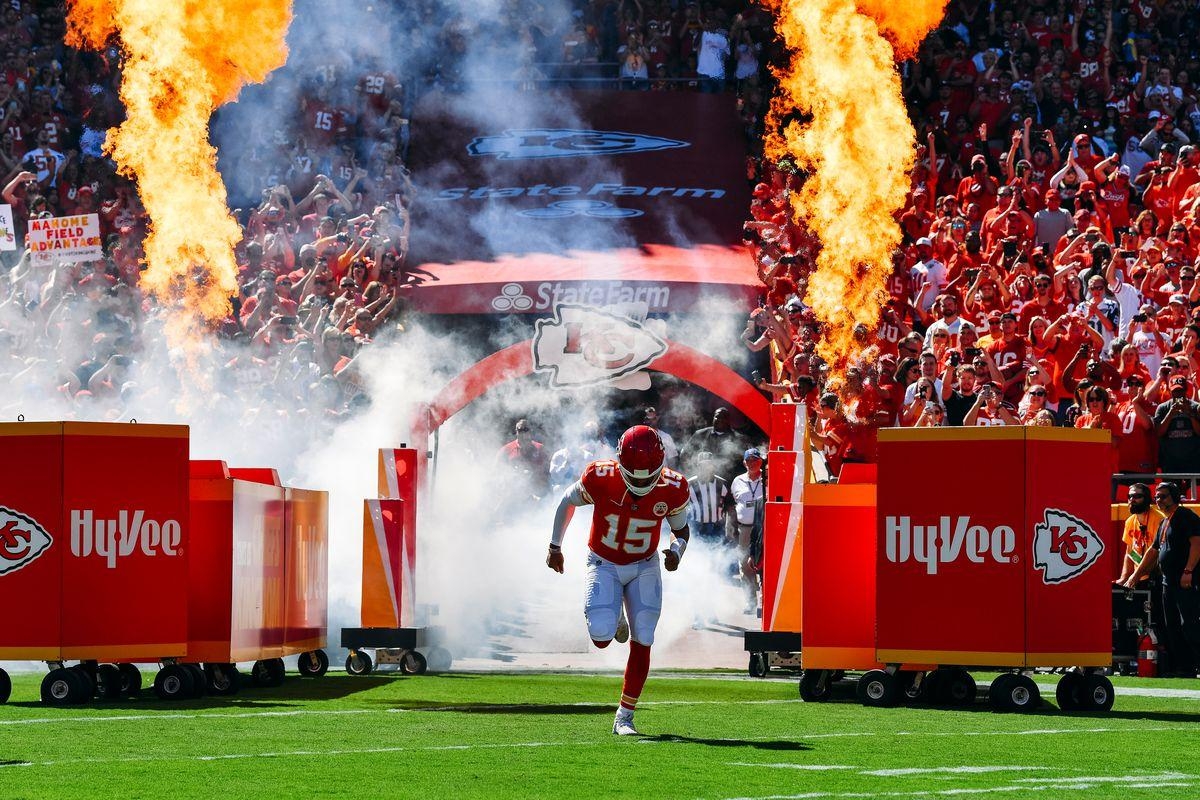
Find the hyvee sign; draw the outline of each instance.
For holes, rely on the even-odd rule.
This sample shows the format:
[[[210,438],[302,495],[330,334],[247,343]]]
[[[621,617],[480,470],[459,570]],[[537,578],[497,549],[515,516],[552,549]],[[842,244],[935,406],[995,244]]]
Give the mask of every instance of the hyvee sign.
[[[590,251],[651,244],[740,246],[742,222],[749,199],[744,172],[745,143],[732,96],[637,92],[570,92],[538,102],[532,115],[528,97],[516,94],[511,102],[497,102],[485,124],[462,97],[427,97],[417,106],[411,155],[413,172],[427,202],[417,207],[411,255],[419,262],[446,263],[488,261],[507,253]]]

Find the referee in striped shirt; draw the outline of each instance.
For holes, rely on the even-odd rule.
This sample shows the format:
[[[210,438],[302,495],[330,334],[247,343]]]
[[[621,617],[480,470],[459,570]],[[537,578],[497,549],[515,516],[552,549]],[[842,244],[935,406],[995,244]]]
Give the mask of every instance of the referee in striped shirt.
[[[698,454],[696,459],[698,474],[688,478],[689,491],[691,497],[689,509],[693,530],[699,538],[710,546],[720,546],[726,539],[726,521],[733,506],[733,500],[727,479],[715,474],[716,463],[712,452],[704,451]]]

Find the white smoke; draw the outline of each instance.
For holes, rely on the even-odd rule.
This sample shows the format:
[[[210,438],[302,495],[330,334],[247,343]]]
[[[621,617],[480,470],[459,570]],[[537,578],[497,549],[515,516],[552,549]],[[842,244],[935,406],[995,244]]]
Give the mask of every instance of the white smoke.
[[[377,495],[377,450],[411,441],[411,411],[487,352],[532,334],[523,321],[507,320],[479,337],[439,336],[410,321],[402,335],[382,336],[357,359],[369,405],[347,415],[328,416],[353,391],[327,379],[317,380],[284,355],[279,361],[257,366],[242,345],[213,339],[190,368],[181,353],[168,350],[160,319],[152,314],[118,342],[95,337],[99,316],[138,317],[125,295],[103,301],[103,312],[81,301],[59,302],[61,272],[35,277],[22,268],[6,278],[32,287],[0,306],[0,376],[10,387],[0,399],[3,418],[113,420],[190,424],[192,458],[219,458],[234,466],[275,467],[285,484],[330,492],[330,643],[337,643],[339,627],[357,626],[361,585],[362,500]],[[526,653],[587,652],[590,647],[583,620],[583,565],[588,517],[577,513],[566,537],[567,574],[559,577],[544,566],[555,498],[497,517],[494,456],[518,417],[530,417],[550,451],[569,443],[588,419],[598,419],[612,443],[645,402],[656,404],[680,444],[709,414],[679,382],[657,378],[652,393],[624,394],[607,390],[556,392],[537,376],[501,385],[446,424],[440,433],[435,488],[420,508],[417,604],[434,606],[453,650],[490,657]],[[227,180],[255,158],[253,143],[287,114],[296,115],[301,68],[338,60],[344,52],[375,60],[398,73],[429,60],[415,49],[444,43],[442,25],[405,28],[412,13],[434,4],[426,2],[402,11],[383,3],[300,4],[289,39],[293,62],[262,87],[247,89],[238,105],[223,111],[218,140]],[[579,121],[563,96],[513,92],[503,79],[521,67],[519,51],[489,45],[486,33],[510,4],[458,0],[456,10],[467,42],[456,100],[484,129],[491,118],[522,117],[574,127]],[[664,608],[656,647],[661,653],[689,634],[693,622],[738,617],[744,596],[728,577],[727,557],[707,552],[694,540],[679,572],[664,575]],[[663,334],[734,366],[747,359],[738,339],[742,309],[705,301],[690,314],[653,322]],[[115,349],[130,353],[133,363],[111,394],[71,399],[65,370]],[[500,251],[510,249],[503,218],[483,213],[467,221]],[[609,648],[593,663],[617,667],[624,663],[624,649]],[[613,234],[587,245],[612,250],[633,243]],[[545,14],[560,29],[570,21],[564,2]],[[310,400],[298,408],[286,399],[292,386]],[[621,181],[608,170],[596,180]]]

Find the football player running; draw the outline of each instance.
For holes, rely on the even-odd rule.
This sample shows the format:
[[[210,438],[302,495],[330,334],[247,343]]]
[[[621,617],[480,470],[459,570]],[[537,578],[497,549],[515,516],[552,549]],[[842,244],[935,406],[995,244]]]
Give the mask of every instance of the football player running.
[[[614,735],[637,735],[633,714],[649,671],[650,651],[663,600],[657,546],[664,518],[674,534],[669,548],[661,551],[665,570],[675,572],[688,544],[687,510],[690,496],[685,476],[664,466],[664,446],[656,429],[640,424],[627,430],[620,438],[616,459],[595,460],[586,467],[581,478],[566,489],[556,511],[546,565],[560,574],[565,570],[561,543],[574,506],[594,505],[588,548],[585,617],[591,639],[598,648],[606,648],[615,637],[621,643],[631,638],[621,697],[613,725]]]

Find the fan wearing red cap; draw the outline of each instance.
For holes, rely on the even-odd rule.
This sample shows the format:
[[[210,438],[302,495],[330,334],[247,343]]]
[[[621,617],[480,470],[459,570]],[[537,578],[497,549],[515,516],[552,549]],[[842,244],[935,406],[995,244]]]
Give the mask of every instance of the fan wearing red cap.
[[[619,642],[631,640],[620,704],[612,727],[615,735],[638,735],[633,723],[634,711],[649,671],[650,651],[661,609],[662,588],[658,553],[654,552],[665,520],[674,537],[669,548],[661,552],[666,571],[676,571],[690,539],[687,516],[690,494],[686,477],[665,466],[665,449],[657,429],[639,424],[627,430],[619,440],[617,458],[593,461],[586,467],[581,478],[566,490],[556,510],[546,565],[560,574],[565,570],[561,544],[574,506],[594,505],[587,555],[585,617],[591,639],[598,648],[606,648],[615,637]]]
[[[1102,160],[1102,155],[1098,153],[1090,136],[1084,132],[1075,137],[1073,142],[1074,162],[1085,171],[1086,175],[1092,175],[1095,167]]]

